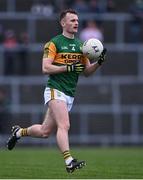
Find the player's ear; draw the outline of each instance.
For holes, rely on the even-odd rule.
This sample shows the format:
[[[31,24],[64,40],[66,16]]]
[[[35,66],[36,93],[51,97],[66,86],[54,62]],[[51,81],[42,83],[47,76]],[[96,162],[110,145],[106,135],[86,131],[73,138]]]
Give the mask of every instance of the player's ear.
[[[65,25],[65,23],[63,19],[61,21],[61,26],[64,27]]]

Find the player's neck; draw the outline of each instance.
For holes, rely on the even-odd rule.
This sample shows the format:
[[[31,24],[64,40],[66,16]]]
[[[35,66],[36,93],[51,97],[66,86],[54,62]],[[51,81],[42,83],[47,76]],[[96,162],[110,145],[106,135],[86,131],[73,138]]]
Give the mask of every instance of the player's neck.
[[[61,33],[64,34],[62,35],[70,39],[74,39],[74,34],[66,32]]]

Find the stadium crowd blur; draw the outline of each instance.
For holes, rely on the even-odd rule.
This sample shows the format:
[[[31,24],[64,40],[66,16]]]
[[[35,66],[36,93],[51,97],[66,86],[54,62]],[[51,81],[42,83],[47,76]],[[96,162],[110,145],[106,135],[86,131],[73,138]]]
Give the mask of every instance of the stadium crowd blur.
[[[5,26],[0,23],[0,45],[4,46],[5,50],[4,59],[5,57],[4,66],[4,75],[28,75],[28,49],[27,47],[30,42],[28,32],[21,32],[18,34],[16,34],[15,29],[6,29]],[[55,3],[58,1],[54,1],[46,0],[48,1],[33,0],[31,5],[29,8],[29,12],[35,15],[53,16],[55,13],[59,13],[62,9],[69,8],[73,8],[81,15],[85,13],[91,13],[95,14],[110,13],[114,12],[114,13],[118,12],[117,3],[115,0],[69,0],[65,1],[63,0],[59,3]],[[131,35],[130,42],[135,43],[140,43],[142,34],[142,27],[143,5],[143,0],[134,0],[134,3],[129,3],[128,8],[126,12],[130,13],[133,17],[130,26],[130,33]],[[81,27],[79,36],[83,41],[89,38],[93,37],[98,39],[102,41],[104,40],[104,30],[102,26],[102,22],[96,19],[88,21],[83,21]]]
[[[10,125],[8,121],[9,117],[10,119],[9,103],[7,95],[5,89],[4,90],[1,86],[0,89],[0,132],[2,133],[6,133]]]
[[[16,34],[15,29],[6,29],[1,23],[0,26],[0,44],[4,47],[5,51],[4,56],[4,71],[3,75],[28,75],[28,50],[29,36],[27,32],[22,32],[18,34]],[[58,6],[52,1],[41,1],[35,0],[31,6],[29,11],[33,14],[38,15],[52,16],[55,13],[59,13],[61,9],[68,8],[72,8],[76,10],[79,14],[86,13],[98,13],[111,12],[115,10],[115,6],[112,0],[99,0],[101,1],[93,0],[87,1],[83,0],[67,1],[62,1],[63,3],[59,6]],[[103,41],[103,36],[102,32],[98,26],[98,22],[85,22],[83,23],[87,26],[85,31],[89,31],[90,28],[91,36],[94,34],[94,36],[92,37],[98,38]],[[84,40],[89,37],[83,37],[85,33],[81,32],[81,38],[84,42]]]
[[[0,42],[1,44],[4,48],[5,49],[4,54],[4,75],[28,75],[28,68],[27,64],[28,58],[28,48],[29,38],[27,33],[25,32],[21,32],[17,37],[14,30],[12,29],[7,29],[9,30],[5,30],[4,33],[1,29]],[[18,47],[19,45],[19,49]],[[2,27],[1,28],[2,30]]]
[[[96,38],[107,43],[105,38],[103,22],[97,18],[93,19],[91,14],[96,14],[98,15],[114,13],[126,13],[131,15],[131,20],[129,26],[128,32],[130,36],[128,43],[143,43],[143,27],[142,29],[143,21],[143,0],[136,0],[132,1],[126,0],[122,1],[112,0],[62,0],[58,1],[46,0],[25,0],[25,6],[21,6],[19,4],[20,10],[14,9],[14,8],[10,10],[21,13],[26,12],[31,14],[31,16],[36,16],[53,17],[63,9],[69,8],[73,8],[78,12],[80,16],[84,15],[87,13],[91,15],[91,19],[82,21],[79,28],[79,32],[78,36],[83,42],[89,38]],[[9,77],[16,76],[20,76],[24,77],[32,73],[29,68],[29,60],[30,62],[32,57],[29,56],[29,45],[33,44],[33,39],[31,38],[31,34],[28,34],[28,31],[22,30],[17,33],[17,29],[11,28],[9,26],[5,26],[6,23],[2,22],[0,18],[0,48],[4,48],[4,69],[0,76],[5,76]],[[2,120],[0,122],[0,132],[5,132],[1,127],[7,117],[5,116],[9,116],[8,107],[7,96],[3,90],[0,85],[0,116]],[[4,12],[4,11],[9,13],[10,9],[9,11],[5,6],[4,10],[1,10],[2,5],[0,1],[0,12]],[[49,38],[44,40],[46,41],[40,40],[43,44],[48,41]],[[121,10],[118,2],[123,4]],[[44,31],[42,26],[40,31]],[[48,31],[46,36],[50,36]],[[17,1],[17,5],[19,2],[21,1]],[[13,7],[12,5],[9,9]],[[51,28],[49,24],[49,29]]]

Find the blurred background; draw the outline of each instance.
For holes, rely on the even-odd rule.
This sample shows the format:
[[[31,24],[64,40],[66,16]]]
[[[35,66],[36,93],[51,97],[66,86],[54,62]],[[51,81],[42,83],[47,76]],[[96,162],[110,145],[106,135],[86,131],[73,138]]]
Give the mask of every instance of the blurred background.
[[[71,119],[70,140],[71,144],[76,145],[84,145],[113,146],[120,145],[124,146],[128,145],[143,145],[143,0],[125,0],[123,1],[117,0],[38,0],[0,0],[0,145],[3,146],[10,134],[11,126],[17,124],[23,127],[26,127],[36,123],[42,123],[44,115],[43,94],[47,77],[42,75],[41,66],[44,44],[57,34],[61,33],[61,29],[58,20],[59,12],[66,8],[73,8],[78,11],[80,20],[79,31],[77,37],[84,41],[89,38],[94,37],[102,41],[108,51],[106,63],[90,78],[81,77],[78,84],[77,93],[73,108],[70,114]],[[23,138],[21,144],[26,145],[45,145],[50,146],[55,145],[55,136],[46,140],[27,138]]]

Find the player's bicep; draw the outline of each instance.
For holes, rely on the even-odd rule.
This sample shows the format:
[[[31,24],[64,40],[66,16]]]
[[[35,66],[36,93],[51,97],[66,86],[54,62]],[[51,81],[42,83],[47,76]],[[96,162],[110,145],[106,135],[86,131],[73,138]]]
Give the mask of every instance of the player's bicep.
[[[86,68],[90,66],[90,62],[88,58],[85,56],[83,58],[83,64],[85,65],[85,69]]]
[[[88,70],[91,65],[90,60],[87,58],[85,58],[85,62],[84,65],[85,63],[85,68],[83,74],[86,76],[88,76]]]
[[[42,70],[44,74],[46,72],[48,67],[53,63],[54,59],[50,58],[43,58],[42,63]]]
[[[42,66],[44,66],[49,65],[53,63],[54,59],[50,58],[43,58],[42,62]]]
[[[85,68],[89,67],[91,63],[90,62],[88,58],[86,61]]]

